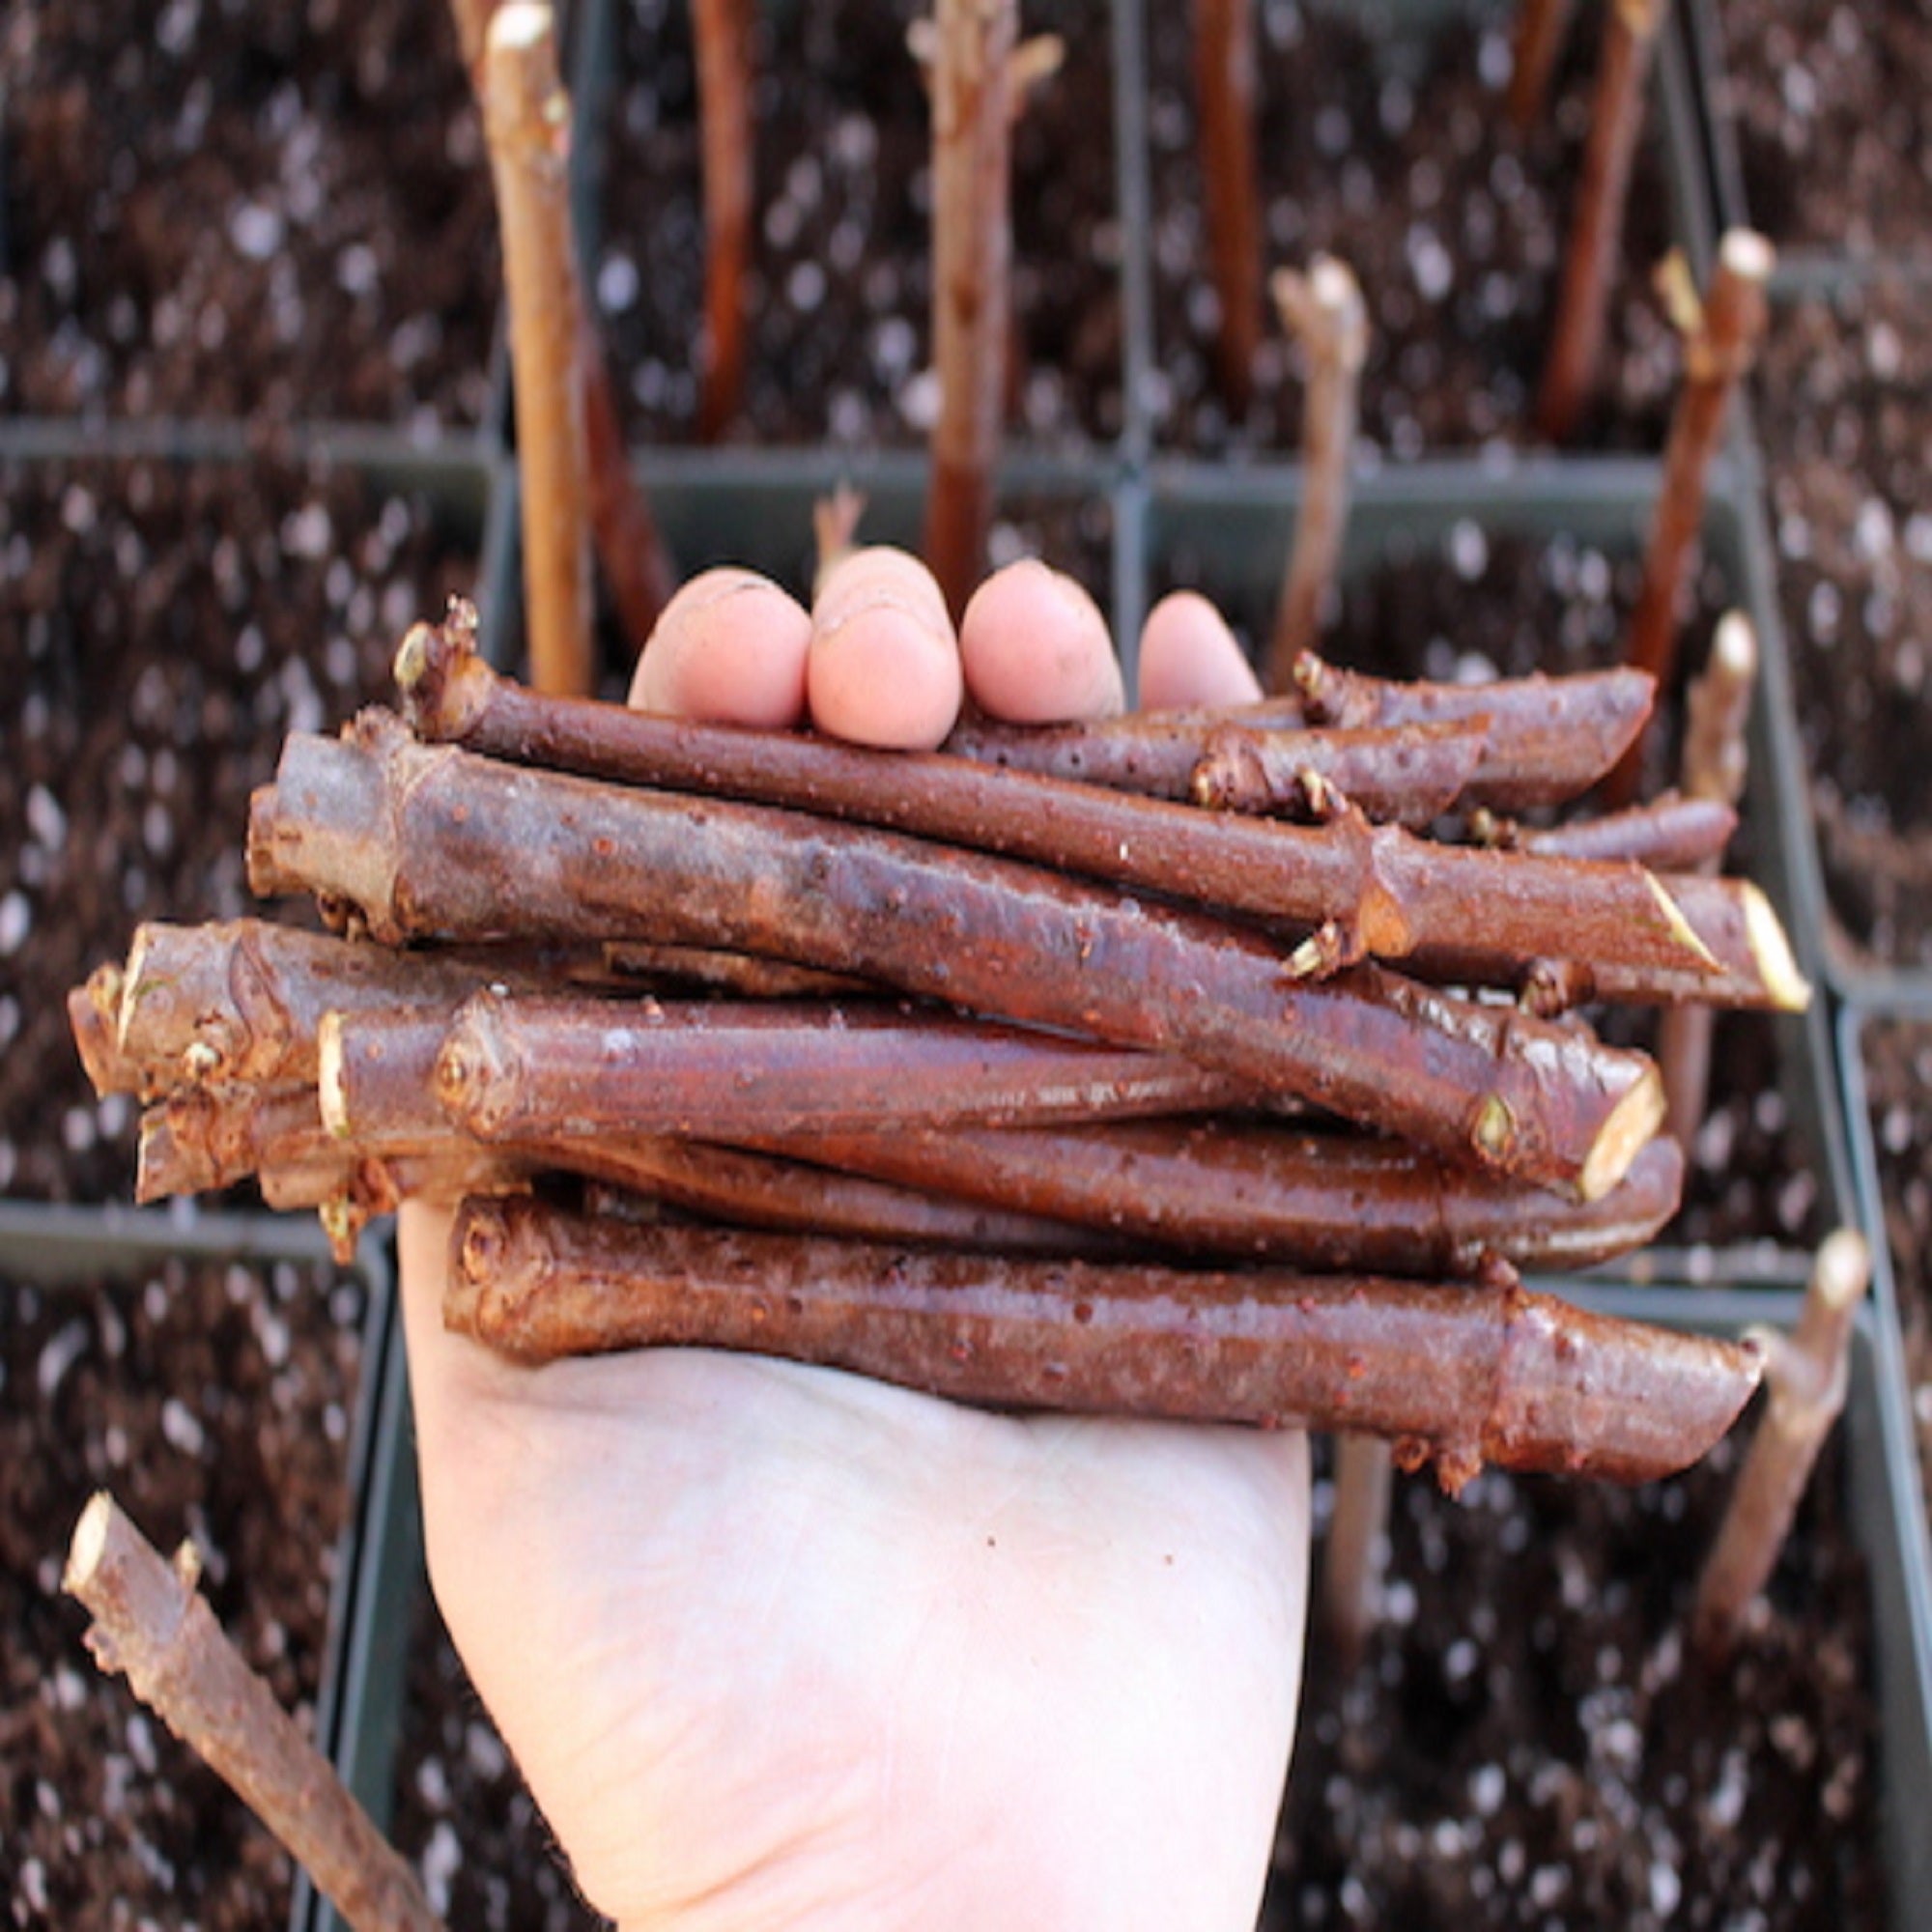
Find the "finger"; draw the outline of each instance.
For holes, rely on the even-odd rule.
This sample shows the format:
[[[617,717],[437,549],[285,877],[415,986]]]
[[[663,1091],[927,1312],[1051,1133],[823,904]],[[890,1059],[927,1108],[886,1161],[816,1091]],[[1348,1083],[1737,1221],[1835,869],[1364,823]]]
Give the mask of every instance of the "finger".
[[[912,555],[888,547],[869,547],[853,552],[828,572],[813,607],[806,681],[811,721],[822,730],[857,743],[899,749],[931,749],[943,741],[957,718],[962,691],[958,645],[943,598],[929,571]]]
[[[1138,684],[1140,708],[1148,710],[1175,709],[1198,705],[1219,706],[1251,702],[1262,696],[1260,685],[1232,630],[1212,604],[1196,592],[1179,590],[1162,599],[1150,613],[1143,627]]]
[[[769,580],[745,569],[722,567],[705,571],[679,588],[665,608],[639,662],[630,692],[630,704],[644,711],[776,729],[796,725],[805,715],[807,656],[811,621],[800,604]]]
[[[969,602],[960,624],[959,647],[967,692],[990,715],[1012,723],[1040,724],[1087,721],[1118,715],[1125,706],[1122,679],[1104,617],[1092,597],[1076,581],[1033,558],[1004,568],[983,581]]]

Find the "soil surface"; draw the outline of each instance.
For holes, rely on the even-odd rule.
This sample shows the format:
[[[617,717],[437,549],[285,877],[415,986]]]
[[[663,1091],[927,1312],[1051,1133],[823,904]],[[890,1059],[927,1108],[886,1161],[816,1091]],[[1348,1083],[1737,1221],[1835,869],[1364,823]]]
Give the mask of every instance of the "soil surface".
[[[498,275],[494,201],[476,111],[455,47],[449,8],[402,0],[246,8],[176,0],[157,8],[120,0],[81,7],[31,0],[10,10],[0,42],[0,413],[334,418],[402,422],[424,428],[481,420],[488,397]]]
[[[1342,11],[1276,3],[1256,8],[1261,33],[1258,148],[1266,264],[1303,268],[1316,252],[1336,253],[1354,270],[1367,299],[1372,348],[1363,374],[1360,437],[1398,461],[1488,441],[1534,442],[1530,421],[1555,307],[1565,233],[1589,120],[1597,37],[1580,14],[1544,117],[1526,139],[1510,129],[1501,104],[1509,71],[1509,10],[1394,40],[1398,58]],[[1293,450],[1300,442],[1300,366],[1270,308],[1249,410],[1232,422],[1210,367],[1220,307],[1208,277],[1187,9],[1162,8],[1149,21],[1155,340],[1154,442],[1212,456],[1225,450]],[[1580,446],[1661,449],[1682,359],[1649,278],[1672,242],[1661,148],[1654,137],[1640,144],[1608,320],[1600,399],[1577,431]],[[1655,138],[1662,123],[1654,92],[1646,128]]]
[[[748,444],[820,443],[849,447],[923,444],[937,401],[929,375],[931,132],[924,92],[906,43],[907,27],[931,11],[919,0],[834,0],[833,4],[758,12],[755,46],[754,234],[745,295],[750,321],[744,403],[725,440]],[[1012,293],[1020,355],[1009,435],[1017,445],[1076,448],[1118,435],[1122,420],[1121,225],[1116,212],[1111,12],[1104,0],[1042,0],[1025,11],[1026,34],[1062,34],[1068,55],[1060,72],[1036,90],[1014,130]],[[694,439],[702,336],[703,236],[696,88],[688,9],[666,0],[633,0],[621,9],[620,46],[601,185],[595,287],[631,440],[664,444]]]
[[[1714,114],[1730,127],[1738,149],[1745,207],[1731,213],[1757,226],[1781,247],[1865,258],[1894,253],[1932,268],[1932,113],[1922,88],[1900,80],[1932,71],[1932,17],[1919,0],[1876,0],[1857,8],[1830,0],[1724,0],[1712,8],[1720,23],[1723,68],[1711,89]]]
[[[1863,1027],[1862,1047],[1873,1137],[1879,1166],[1886,1235],[1891,1256],[1921,1463],[1932,1494],[1932,1024],[1875,1020]]]
[[[1810,794],[1833,921],[1833,939],[1853,963],[1916,968],[1932,965],[1932,799],[1923,781],[1932,757],[1932,711],[1925,700],[1932,665],[1932,343],[1918,297],[1876,287],[1833,301],[1805,300],[1776,314],[1765,357],[1759,398],[1761,431],[1768,454],[1780,604],[1792,660],[1799,729],[1811,778]]]
[[[88,463],[0,466],[0,686],[10,696],[0,719],[0,1195],[81,1201],[131,1200],[136,1107],[122,1097],[98,1102],[80,1070],[68,1027],[65,994],[103,959],[123,959],[140,919],[185,923],[270,912],[246,894],[243,848],[249,791],[270,779],[289,730],[331,731],[360,704],[387,696],[393,646],[415,616],[440,613],[452,590],[474,590],[473,536],[440,528],[427,500],[372,494],[351,474],[264,461],[249,467]]]
[[[1320,1927],[1675,1927],[1834,1928],[1883,1923],[1883,1882],[1875,1829],[1879,1782],[1868,1592],[1862,1561],[1844,1527],[1842,1459],[1831,1443],[1761,1613],[1748,1624],[1728,1672],[1708,1673],[1684,1643],[1685,1619],[1739,1459],[1736,1435],[1688,1476],[1637,1489],[1484,1474],[1453,1504],[1425,1481],[1397,1481],[1384,1615],[1354,1676],[1335,1669],[1314,1637],[1299,1736],[1263,1928]]]
[[[81,1644],[86,1613],[57,1591],[69,1539],[88,1494],[107,1486],[153,1543],[167,1551],[190,1535],[207,1560],[202,1589],[217,1618],[282,1704],[309,1723],[321,1673],[336,1545],[345,1520],[348,1443],[359,1370],[365,1292],[354,1279],[311,1268],[190,1265],[174,1260],[134,1280],[45,1292],[0,1280],[0,1463],[7,1471],[8,1505],[0,1516],[0,1871],[10,1926],[197,1925],[204,1932],[258,1932],[287,1920],[291,1862],[235,1796],[130,1695],[124,1680],[104,1678]]]
[[[1453,525],[1442,541],[1399,544],[1381,564],[1343,581],[1338,610],[1323,635],[1322,653],[1337,664],[1387,677],[1466,681],[1599,668],[1619,662],[1623,630],[1640,588],[1640,560],[1567,536],[1547,540],[1490,533],[1472,519]],[[1659,1238],[1672,1246],[1727,1247],[1754,1240],[1807,1247],[1823,1236],[1825,1208],[1806,1129],[1794,1117],[1778,1032],[1763,1014],[1719,1015],[1709,1113],[1691,1144],[1684,1208]],[[1274,590],[1219,585],[1198,558],[1178,548],[1155,569],[1153,594],[1185,585],[1216,600],[1251,650],[1272,622]],[[1694,611],[1684,628],[1680,679],[1701,666],[1729,587],[1722,566],[1707,559],[1697,582]],[[1674,690],[1659,709],[1662,725],[1647,792],[1660,788],[1675,759],[1675,717],[1682,699]],[[1654,1045],[1651,1017],[1629,1011],[1593,1014],[1601,1032],[1620,1044]],[[1747,823],[1734,842],[1727,868],[1748,876],[1752,860]]]

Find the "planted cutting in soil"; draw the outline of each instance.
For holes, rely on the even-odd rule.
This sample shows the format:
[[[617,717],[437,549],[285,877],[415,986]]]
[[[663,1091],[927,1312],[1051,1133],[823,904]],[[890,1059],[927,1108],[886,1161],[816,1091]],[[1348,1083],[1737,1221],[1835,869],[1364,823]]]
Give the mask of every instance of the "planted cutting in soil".
[[[1421,1481],[1397,1490],[1385,1614],[1354,1677],[1322,1668],[1317,1637],[1264,1928],[1446,1924],[1466,1927],[1833,1926],[1882,1922],[1884,1894],[1877,1841],[1877,1715],[1869,1674],[1871,1614],[1863,1562],[1844,1527],[1842,1453],[1830,1447],[1766,1601],[1723,1672],[1706,1673],[1685,1642],[1690,1602],[1742,1451],[1736,1434],[1687,1476],[1634,1490],[1485,1473],[1453,1505]]]
[[[494,211],[479,128],[445,6],[388,0],[354,7],[241,8],[179,1],[159,8],[117,3],[81,8],[30,5],[11,11],[0,48],[6,82],[0,174],[0,413],[318,418],[469,424],[480,420],[488,396],[497,262]]]
[[[386,690],[393,642],[410,621],[471,583],[471,560],[419,499],[373,497],[350,474],[274,465],[181,467],[145,462],[0,465],[0,681],[13,699],[0,718],[0,761],[12,779],[0,801],[0,1194],[62,1200],[124,1200],[132,1191],[134,1107],[123,1097],[98,1102],[83,1078],[67,1023],[65,994],[101,961],[122,956],[140,919],[224,919],[249,908],[242,858],[249,791],[271,777],[277,745],[289,729],[325,729]]]
[[[1932,352],[1918,300],[1901,291],[1878,288],[1836,300],[1806,299],[1775,317],[1758,407],[1767,450],[1781,608],[1791,645],[1799,729],[1811,778],[1811,802],[1836,942],[1854,963],[1910,968],[1932,966],[1932,799],[1923,781],[1932,755],[1932,713],[1925,700],[1932,655]]]
[[[1932,125],[1922,88],[1898,82],[1932,71],[1932,19],[1916,0],[1885,0],[1856,8],[1829,0],[1722,0],[1720,14],[1724,69],[1712,87],[1713,111],[1734,131],[1748,219],[1780,246],[1867,258],[1895,254],[1932,264]]]
[[[937,399],[930,383],[931,123],[905,32],[930,9],[899,0],[885,7],[841,0],[837,5],[757,11],[753,39],[755,152],[746,396],[725,440],[757,445],[821,443],[853,448],[923,444]],[[1034,91],[1013,131],[1013,294],[1021,356],[1012,439],[1029,446],[1078,447],[1118,435],[1122,421],[1121,228],[1116,211],[1111,9],[1101,0],[1057,0],[1026,9],[1024,31],[1064,35],[1069,54],[1060,72]],[[594,287],[631,439],[651,444],[693,440],[704,263],[695,71],[687,7],[635,0],[622,10],[618,76],[609,107]]]
[[[1383,41],[1339,13],[1268,3],[1255,8],[1260,29],[1258,149],[1266,267],[1304,268],[1318,251],[1338,254],[1355,272],[1367,300],[1370,346],[1362,380],[1360,437],[1397,460],[1492,441],[1533,442],[1529,421],[1553,317],[1569,212],[1587,128],[1598,35],[1594,14],[1580,13],[1545,117],[1526,141],[1510,132],[1502,113],[1509,65],[1507,14],[1397,40],[1400,66]],[[1151,21],[1150,132],[1152,163],[1156,443],[1210,455],[1232,448],[1290,452],[1299,446],[1301,380],[1283,328],[1268,319],[1249,412],[1231,423],[1210,371],[1218,310],[1207,274],[1187,8],[1167,8]],[[1682,358],[1648,278],[1670,243],[1661,154],[1652,138],[1639,147],[1609,321],[1602,396],[1581,425],[1578,440],[1589,447],[1660,449]],[[1645,126],[1654,136],[1661,113],[1653,98]]]
[[[203,1588],[216,1616],[286,1707],[311,1712],[320,1681],[335,1547],[345,1520],[348,1439],[359,1369],[365,1293],[355,1281],[314,1268],[224,1266],[170,1261],[141,1281],[47,1292],[0,1281],[0,1463],[8,1469],[9,1507],[0,1514],[0,1622],[10,1634],[0,1671],[0,1827],[12,1925],[197,1924],[207,1932],[255,1932],[287,1918],[291,1862],[225,1786],[134,1700],[125,1682],[100,1675],[80,1643],[86,1613],[57,1594],[68,1540],[89,1492],[106,1485],[159,1546],[191,1535],[207,1561]]]

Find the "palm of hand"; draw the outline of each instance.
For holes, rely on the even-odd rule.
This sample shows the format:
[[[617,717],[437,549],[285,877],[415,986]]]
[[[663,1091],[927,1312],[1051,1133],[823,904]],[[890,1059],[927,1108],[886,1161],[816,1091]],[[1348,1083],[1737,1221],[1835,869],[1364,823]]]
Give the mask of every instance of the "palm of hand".
[[[404,1215],[403,1269],[431,1575],[453,1637],[592,1902],[625,1926],[1230,1926],[1252,1923],[1292,1735],[1305,1583],[1307,1475],[1303,1438],[1147,1424],[989,1416],[832,1373],[697,1351],[662,1351],[518,1372],[440,1330],[438,1306],[446,1218],[418,1207]]]

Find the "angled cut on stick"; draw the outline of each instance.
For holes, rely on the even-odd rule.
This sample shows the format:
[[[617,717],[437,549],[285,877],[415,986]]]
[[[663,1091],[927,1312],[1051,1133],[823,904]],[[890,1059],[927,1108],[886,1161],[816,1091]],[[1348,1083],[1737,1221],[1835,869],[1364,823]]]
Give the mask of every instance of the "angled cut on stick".
[[[940,404],[931,438],[931,469],[922,551],[956,621],[982,572],[1005,401],[1008,337],[1011,323],[1010,131],[1016,109],[1017,0],[937,0],[929,78],[933,137],[933,350]]]
[[[1486,1463],[1641,1482],[1694,1462],[1729,1426],[1759,1378],[1757,1349],[1615,1322],[1503,1281],[1437,1287],[1356,1277],[1205,1273],[1071,1263],[1039,1264],[696,1230],[650,1229],[562,1213],[532,1202],[466,1202],[453,1234],[445,1322],[523,1362],[662,1344],[749,1350],[854,1370],[928,1392],[1006,1407],[1363,1430],[1391,1437],[1406,1468],[1433,1461],[1444,1487],[1458,1489]]]
[[[446,747],[420,747],[391,719],[365,716],[353,742],[291,738],[274,785],[257,794],[250,819],[249,873],[259,892],[315,891],[355,909],[377,937],[649,939],[721,946],[864,974],[901,990],[1021,1023],[1069,1029],[1123,1045],[1176,1053],[1481,1166],[1593,1198],[1614,1184],[1659,1123],[1657,1070],[1647,1059],[1605,1047],[1590,1035],[1443,995],[1366,966],[1298,984],[1267,940],[1188,910],[1160,908],[1034,867],[762,808],[675,798],[497,764]]]

